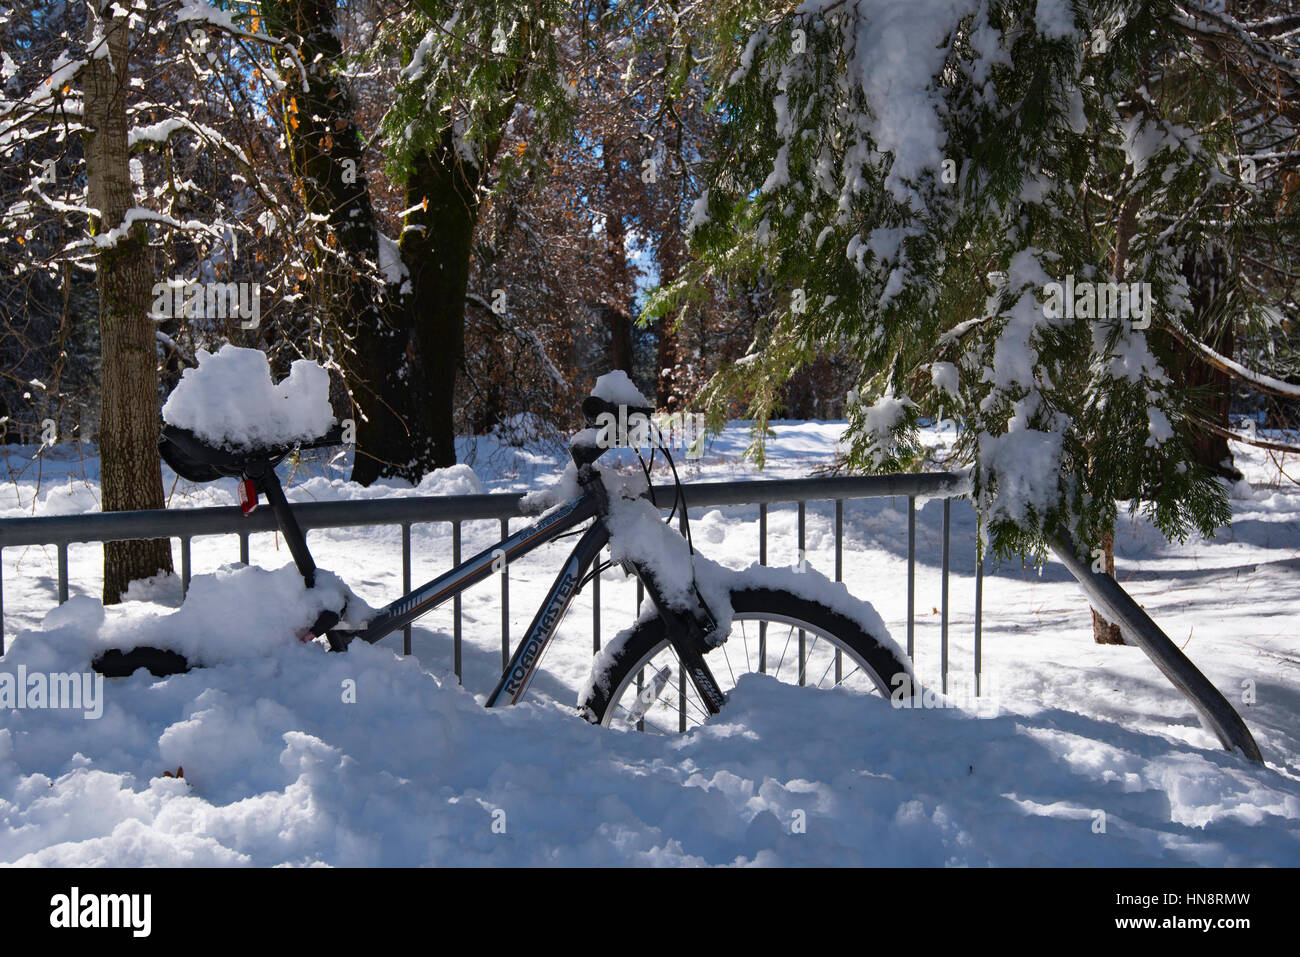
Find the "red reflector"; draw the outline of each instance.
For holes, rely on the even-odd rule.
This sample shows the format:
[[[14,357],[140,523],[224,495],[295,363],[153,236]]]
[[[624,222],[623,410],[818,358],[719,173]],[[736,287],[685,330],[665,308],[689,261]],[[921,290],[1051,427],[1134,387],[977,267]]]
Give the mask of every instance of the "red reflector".
[[[239,482],[238,497],[241,511],[245,517],[258,507],[258,497],[255,482],[249,478]]]

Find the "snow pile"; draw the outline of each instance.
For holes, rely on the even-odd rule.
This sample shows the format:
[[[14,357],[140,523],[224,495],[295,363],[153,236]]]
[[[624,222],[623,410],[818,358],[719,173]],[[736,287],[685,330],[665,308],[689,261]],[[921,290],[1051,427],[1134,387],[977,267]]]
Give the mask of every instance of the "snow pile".
[[[487,712],[469,692],[382,647],[357,644],[344,655],[288,639],[164,681],[142,673],[104,683],[102,718],[87,721],[79,711],[11,709],[0,732],[0,862],[22,865],[800,865],[1011,865],[1294,864],[1300,854],[1300,787],[1295,779],[1230,756],[1058,709],[1037,718],[1006,712],[978,720],[960,709],[896,710],[884,698],[794,687],[765,676],[742,676],[723,715],[680,740],[590,727],[558,703],[543,701]],[[83,667],[87,635],[106,630],[102,605],[76,598],[16,641],[1,665],[74,672]],[[230,574],[198,603],[222,614],[262,602],[264,583],[252,574]],[[148,611],[135,607],[117,625],[153,629]],[[1095,809],[1107,811],[1105,833],[1094,831]]]
[[[329,401],[329,379],[327,371],[312,360],[294,360],[288,377],[277,384],[272,381],[268,359],[262,351],[225,344],[215,355],[201,349],[196,352],[198,367],[186,370],[162,409],[163,418],[168,424],[192,431],[208,444],[236,448],[287,445],[320,437],[335,423]]]
[[[356,501],[389,498],[466,495],[484,494],[485,488],[471,467],[463,463],[429,472],[415,485],[395,480],[387,480],[366,486],[336,478],[330,479],[320,476],[311,476],[297,484],[288,495],[292,502],[325,500],[336,501]]]
[[[989,501],[990,512],[994,517],[1005,518],[1018,523],[1030,523],[1035,515],[1042,518],[1056,501],[1059,493],[1059,469],[1063,438],[1061,434],[1022,427],[997,437],[986,432],[980,435],[980,467],[996,484],[995,494]]]
[[[570,460],[555,479],[542,487],[527,492],[522,496],[521,505],[525,513],[540,514],[578,498],[583,493],[577,477],[577,465]]]
[[[103,605],[86,596],[76,596],[47,615],[43,626],[51,633],[38,641],[32,633],[23,633],[15,642],[15,650],[5,657],[6,663],[15,654],[32,669],[55,670],[63,657],[72,656],[83,672],[89,662],[108,649],[124,650],[145,646],[178,652],[194,665],[210,665],[264,655],[275,648],[296,642],[322,611],[347,609],[343,627],[359,627],[374,611],[334,574],[318,568],[315,587],[307,590],[295,566],[287,565],[275,570],[230,564],[213,573],[194,576],[183,605],[172,613],[106,620]],[[159,592],[167,583],[156,578],[137,584],[131,597]]]

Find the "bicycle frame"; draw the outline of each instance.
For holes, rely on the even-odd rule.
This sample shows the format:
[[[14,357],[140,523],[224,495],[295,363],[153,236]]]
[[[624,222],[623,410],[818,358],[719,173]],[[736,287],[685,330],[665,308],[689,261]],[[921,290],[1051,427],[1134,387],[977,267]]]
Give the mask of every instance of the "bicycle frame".
[[[596,519],[568,556],[487,702],[487,707],[516,703],[523,696],[567,608],[610,537],[604,518],[608,511],[606,493],[597,473],[586,465],[580,477],[584,493],[544,515],[541,519],[389,604],[361,631],[331,633],[331,647],[360,639],[372,644],[405,626],[518,559],[591,519]],[[726,700],[703,658],[717,623],[701,599],[698,607],[681,612],[666,605],[651,569],[631,561],[630,570],[638,577],[666,626],[668,635],[681,661],[710,713],[717,713]],[[272,492],[268,496],[301,569],[312,563],[303,537],[284,498]]]

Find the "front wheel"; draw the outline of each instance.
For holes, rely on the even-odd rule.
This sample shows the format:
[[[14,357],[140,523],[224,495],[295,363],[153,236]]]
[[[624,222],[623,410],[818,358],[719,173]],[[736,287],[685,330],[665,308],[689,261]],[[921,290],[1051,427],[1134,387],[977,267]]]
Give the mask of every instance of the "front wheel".
[[[868,633],[861,624],[812,600],[778,589],[754,587],[733,590],[730,595],[733,613],[730,637],[705,657],[723,692],[729,692],[743,673],[763,673],[793,684],[824,688],[843,686],[859,692],[887,696],[899,685],[894,676],[909,670],[888,642]],[[609,654],[579,707],[592,723],[659,733],[680,733],[702,724],[709,716],[693,684],[686,677],[660,618],[654,617],[639,622]]]

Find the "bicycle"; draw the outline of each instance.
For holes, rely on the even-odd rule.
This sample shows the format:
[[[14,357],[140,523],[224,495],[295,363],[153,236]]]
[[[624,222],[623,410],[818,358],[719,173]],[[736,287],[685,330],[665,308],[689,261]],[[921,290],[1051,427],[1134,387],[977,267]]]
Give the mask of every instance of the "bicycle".
[[[738,630],[744,654],[742,673],[757,672],[802,685],[848,687],[897,699],[900,685],[912,688],[910,667],[870,607],[809,569],[796,589],[789,574],[777,569],[733,573],[711,563],[704,589],[689,528],[684,489],[668,449],[656,438],[648,461],[636,450],[646,481],[643,489],[629,494],[615,472],[597,467],[598,458],[621,443],[596,426],[612,417],[624,422],[636,415],[651,417],[653,409],[616,404],[592,395],[581,404],[587,426],[570,441],[578,494],[546,510],[535,522],[387,605],[359,629],[338,629],[344,610],[323,612],[302,638],[324,642],[332,652],[344,652],[353,640],[374,643],[413,622],[511,562],[590,523],[564,563],[486,703],[489,708],[521,700],[575,595],[596,575],[617,564],[640,581],[650,602],[637,621],[599,652],[578,704],[579,713],[594,724],[663,732],[684,731],[721,711],[729,695],[717,676],[725,668],[729,688],[737,684],[741,649],[733,646]],[[247,515],[264,495],[307,588],[314,587],[316,566],[274,468],[295,449],[328,448],[342,443],[339,426],[314,440],[290,445],[234,451],[209,444],[183,429],[164,424],[158,446],[165,461],[181,476],[196,482],[238,477],[241,507]],[[175,652],[146,647],[103,653],[93,667],[107,676],[126,676],[143,666],[158,677],[189,670],[191,664]],[[667,521],[662,521],[648,483],[656,454],[661,451],[673,471],[675,498]],[[684,517],[685,537],[670,526],[680,505]],[[784,671],[792,642],[797,644],[790,671]],[[607,545],[612,560],[600,560]]]

